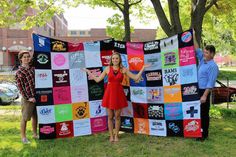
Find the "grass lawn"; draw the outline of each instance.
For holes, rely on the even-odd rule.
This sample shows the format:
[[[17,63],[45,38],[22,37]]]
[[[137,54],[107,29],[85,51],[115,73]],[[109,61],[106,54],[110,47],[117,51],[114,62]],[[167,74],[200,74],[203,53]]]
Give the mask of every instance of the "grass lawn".
[[[217,79],[220,80],[226,80],[227,76],[229,79],[230,80],[236,80],[236,70],[232,70],[228,69],[227,71],[227,69],[221,70],[220,68],[220,72]]]
[[[236,116],[228,116],[227,110],[221,119],[211,119],[210,138],[204,142],[198,142],[193,139],[170,137],[159,137],[125,133],[121,134],[119,142],[111,144],[108,140],[108,133],[102,133],[94,135],[79,137],[62,139],[48,140],[34,140],[29,136],[32,135],[30,123],[28,125],[28,129],[27,133],[31,142],[31,145],[23,145],[20,140],[20,133],[19,126],[20,116],[16,115],[0,115],[0,157],[44,157],[44,156],[51,157],[114,157],[118,156],[123,157],[155,157],[159,156],[184,157],[206,156],[232,157],[236,156]],[[232,113],[236,114],[236,109]]]

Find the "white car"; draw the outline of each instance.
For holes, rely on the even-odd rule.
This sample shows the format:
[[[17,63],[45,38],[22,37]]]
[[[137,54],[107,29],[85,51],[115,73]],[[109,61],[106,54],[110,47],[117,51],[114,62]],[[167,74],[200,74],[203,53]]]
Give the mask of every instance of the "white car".
[[[2,82],[1,84],[0,82],[0,87],[6,88],[10,90],[14,93],[14,100],[19,98],[19,96],[20,94],[18,89],[16,85],[12,83],[8,82]]]
[[[0,105],[9,105],[13,102],[15,97],[15,93],[13,93],[10,89],[2,87],[0,87]]]

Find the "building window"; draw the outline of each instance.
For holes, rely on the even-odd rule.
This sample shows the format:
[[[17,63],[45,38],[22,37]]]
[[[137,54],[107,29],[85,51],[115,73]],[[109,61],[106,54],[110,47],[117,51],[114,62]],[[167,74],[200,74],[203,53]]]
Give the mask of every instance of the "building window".
[[[75,31],[71,31],[71,35],[77,35],[77,32]]]
[[[80,31],[80,35],[83,36],[85,35],[85,31]]]

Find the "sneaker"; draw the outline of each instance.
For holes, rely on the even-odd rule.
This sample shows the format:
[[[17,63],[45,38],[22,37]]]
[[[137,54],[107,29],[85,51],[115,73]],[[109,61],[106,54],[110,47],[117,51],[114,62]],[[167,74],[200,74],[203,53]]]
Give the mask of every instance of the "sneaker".
[[[23,138],[22,141],[23,144],[30,144],[30,142],[27,138]]]

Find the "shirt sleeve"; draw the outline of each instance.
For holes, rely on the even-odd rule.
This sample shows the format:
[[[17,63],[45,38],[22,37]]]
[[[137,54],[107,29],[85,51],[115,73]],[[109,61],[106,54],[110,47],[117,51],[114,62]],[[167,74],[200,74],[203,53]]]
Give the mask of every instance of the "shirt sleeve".
[[[203,60],[203,51],[199,48],[197,48],[196,51],[196,55],[199,61]]]
[[[209,72],[208,75],[208,81],[206,87],[208,89],[214,88],[215,87],[215,83],[219,72],[218,66],[216,65],[214,66],[209,67],[208,72]]]
[[[16,74],[16,78],[15,76],[16,80],[17,86],[22,96],[28,100],[29,98],[25,89],[24,82],[24,81],[20,75]]]

